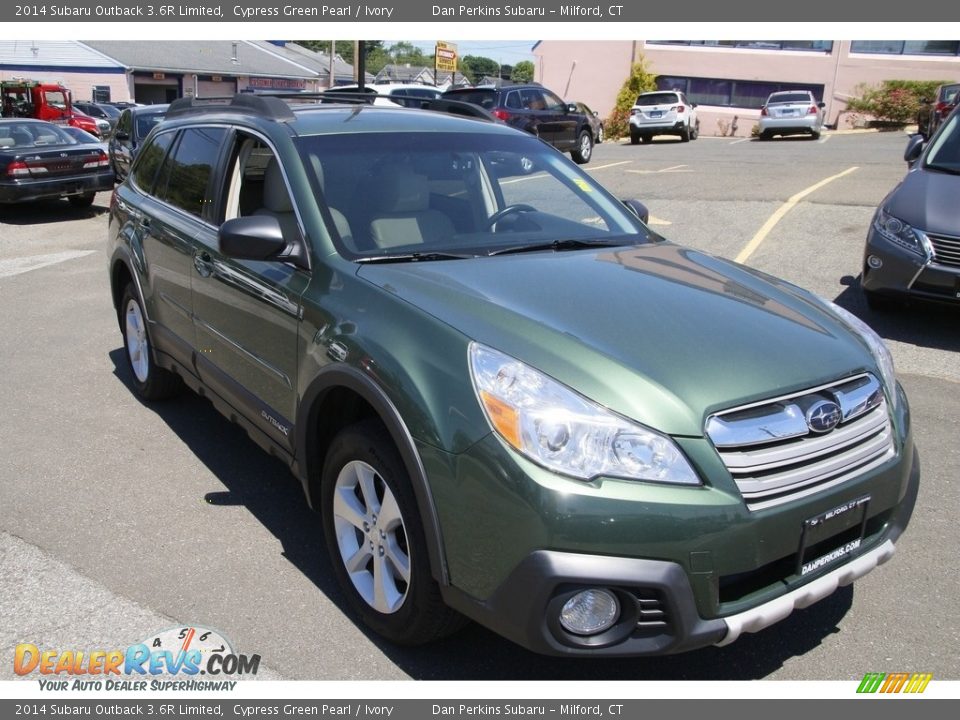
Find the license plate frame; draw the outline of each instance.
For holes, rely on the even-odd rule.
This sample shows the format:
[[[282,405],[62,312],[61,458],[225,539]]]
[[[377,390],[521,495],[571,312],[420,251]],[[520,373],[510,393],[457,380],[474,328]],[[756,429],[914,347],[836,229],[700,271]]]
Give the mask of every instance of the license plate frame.
[[[865,533],[871,495],[862,495],[803,521],[797,558],[796,575],[803,577],[838,562],[860,548]],[[847,535],[838,540],[836,547],[812,557],[806,557],[808,552],[823,542],[839,535]],[[858,531],[853,533],[848,532],[855,527]]]

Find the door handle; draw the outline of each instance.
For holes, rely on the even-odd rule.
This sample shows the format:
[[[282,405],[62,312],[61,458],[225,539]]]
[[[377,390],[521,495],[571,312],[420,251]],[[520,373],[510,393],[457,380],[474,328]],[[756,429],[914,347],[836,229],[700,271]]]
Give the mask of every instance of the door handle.
[[[200,276],[206,278],[211,276],[214,270],[210,255],[204,252],[194,256],[194,266]]]

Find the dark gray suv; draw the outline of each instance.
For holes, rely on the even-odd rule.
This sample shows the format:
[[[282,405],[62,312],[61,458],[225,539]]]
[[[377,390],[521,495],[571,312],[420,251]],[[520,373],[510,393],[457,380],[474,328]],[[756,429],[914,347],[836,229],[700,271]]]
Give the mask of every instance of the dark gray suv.
[[[554,93],[538,84],[532,84],[488,86],[450,90],[443,94],[443,98],[475,104],[487,110],[498,119],[509,125],[533,134],[552,145],[562,152],[569,152],[574,161],[580,164],[588,163],[593,153],[594,137],[590,116],[579,109],[576,103],[567,103]]]

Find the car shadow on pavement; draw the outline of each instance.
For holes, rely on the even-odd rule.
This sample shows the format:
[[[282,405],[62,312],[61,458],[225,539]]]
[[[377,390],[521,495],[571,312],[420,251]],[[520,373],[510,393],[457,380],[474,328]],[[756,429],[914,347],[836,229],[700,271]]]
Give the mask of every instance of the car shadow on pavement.
[[[837,626],[853,605],[853,588],[845,587],[810,608],[798,611],[765,632],[744,635],[728,648],[711,647],[678,656],[605,659],[548,657],[534,654],[473,623],[456,634],[429,645],[399,648],[369,631],[349,609],[337,585],[327,554],[318,514],[308,508],[299,482],[282,463],[259,449],[240,427],[223,418],[208,401],[187,390],[172,401],[142,404],[158,415],[223,485],[226,491],[207,493],[203,499],[214,506],[244,506],[280,543],[283,555],[334,604],[401,670],[416,680],[744,680],[765,678],[781,668],[788,660],[813,650],[831,635],[841,632]],[[123,347],[109,352],[116,377],[135,395]],[[825,667],[823,680],[836,674]]]
[[[846,287],[833,301],[839,305],[861,318],[883,338],[928,348],[960,352],[960,335],[956,330],[960,314],[960,308],[920,301],[912,301],[900,310],[880,311],[872,310],[867,305],[860,284],[860,277],[844,276],[839,282]]]
[[[108,205],[100,203],[100,196],[93,205],[85,208],[76,208],[67,201],[63,200],[41,201],[7,205],[0,205],[0,225],[4,224],[24,226],[81,220],[101,216],[109,211]]]

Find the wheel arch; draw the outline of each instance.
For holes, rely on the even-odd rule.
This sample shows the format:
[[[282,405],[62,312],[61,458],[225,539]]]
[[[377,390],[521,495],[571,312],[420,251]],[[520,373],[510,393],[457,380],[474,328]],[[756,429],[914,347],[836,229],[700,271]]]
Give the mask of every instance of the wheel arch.
[[[412,436],[395,405],[380,386],[357,369],[347,366],[335,366],[322,371],[309,385],[300,402],[295,430],[297,474],[302,483],[310,506],[316,508],[319,501],[322,468],[329,445],[339,431],[365,418],[376,417],[386,428],[400,455],[411,484],[423,524],[432,576],[442,585],[449,585],[449,579],[438,515],[423,465]]]

